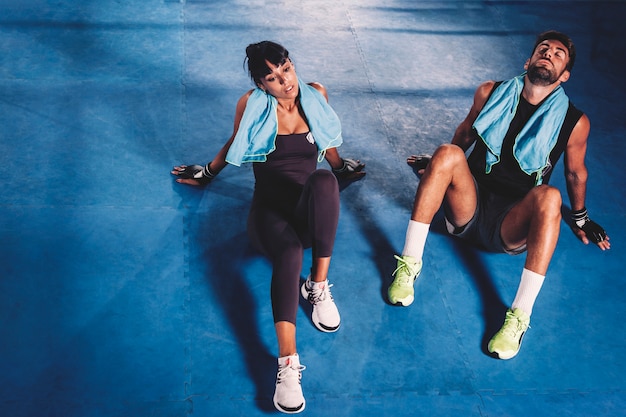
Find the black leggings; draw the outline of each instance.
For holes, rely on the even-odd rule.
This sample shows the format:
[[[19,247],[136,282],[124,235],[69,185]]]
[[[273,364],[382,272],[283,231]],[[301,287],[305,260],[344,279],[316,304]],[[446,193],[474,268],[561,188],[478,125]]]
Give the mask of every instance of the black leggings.
[[[300,274],[302,269],[304,248],[312,247],[312,257],[330,257],[333,250],[339,214],[339,191],[336,178],[330,171],[321,169],[313,172],[306,181],[296,205],[291,209],[291,213],[286,212],[284,207],[276,209],[261,204],[256,196],[253,200],[248,220],[248,233],[253,245],[270,259],[272,266],[271,298],[274,322],[287,321],[295,324],[299,297]]]

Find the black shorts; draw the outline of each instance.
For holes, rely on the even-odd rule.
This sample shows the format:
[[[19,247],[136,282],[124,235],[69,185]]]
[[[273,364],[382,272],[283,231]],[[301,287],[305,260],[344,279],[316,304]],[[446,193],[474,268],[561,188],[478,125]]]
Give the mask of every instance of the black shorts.
[[[501,237],[500,232],[503,220],[508,213],[520,200],[495,194],[483,188],[475,182],[477,195],[477,204],[476,211],[472,219],[464,227],[457,227],[450,222],[444,208],[445,219],[447,231],[452,235],[468,241],[490,252],[503,253],[514,255],[520,254],[526,251],[526,244],[514,249],[506,249]]]

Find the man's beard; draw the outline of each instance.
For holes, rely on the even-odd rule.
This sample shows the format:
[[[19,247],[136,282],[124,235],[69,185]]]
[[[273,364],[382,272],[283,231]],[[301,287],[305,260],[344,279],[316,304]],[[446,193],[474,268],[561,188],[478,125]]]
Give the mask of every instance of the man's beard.
[[[548,69],[543,67],[539,67],[535,65],[527,69],[527,75],[531,83],[535,85],[543,86],[547,86],[553,84],[557,81],[559,77]]]

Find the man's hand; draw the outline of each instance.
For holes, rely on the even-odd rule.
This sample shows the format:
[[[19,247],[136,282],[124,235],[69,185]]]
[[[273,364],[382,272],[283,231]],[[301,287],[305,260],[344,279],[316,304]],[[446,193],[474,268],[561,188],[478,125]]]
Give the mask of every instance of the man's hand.
[[[591,242],[597,245],[602,250],[610,249],[610,245],[609,238],[604,229],[598,224],[589,218],[586,208],[576,211],[571,212],[572,228],[574,232],[585,245]]]
[[[432,155],[426,154],[422,154],[418,155],[412,155],[407,158],[407,164],[412,168],[414,172],[418,177],[422,176],[431,159],[432,159]]]

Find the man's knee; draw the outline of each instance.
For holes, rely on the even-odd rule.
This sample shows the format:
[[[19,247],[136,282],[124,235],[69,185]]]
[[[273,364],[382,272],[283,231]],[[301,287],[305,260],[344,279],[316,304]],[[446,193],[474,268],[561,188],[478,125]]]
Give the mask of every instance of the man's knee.
[[[533,196],[537,210],[541,212],[545,215],[550,215],[558,217],[560,220],[561,213],[562,197],[560,191],[555,187],[547,185],[541,185],[534,188],[531,192]]]
[[[441,144],[433,154],[430,164],[432,169],[451,169],[455,167],[460,163],[466,163],[466,157],[464,151],[459,146],[451,144]]]

